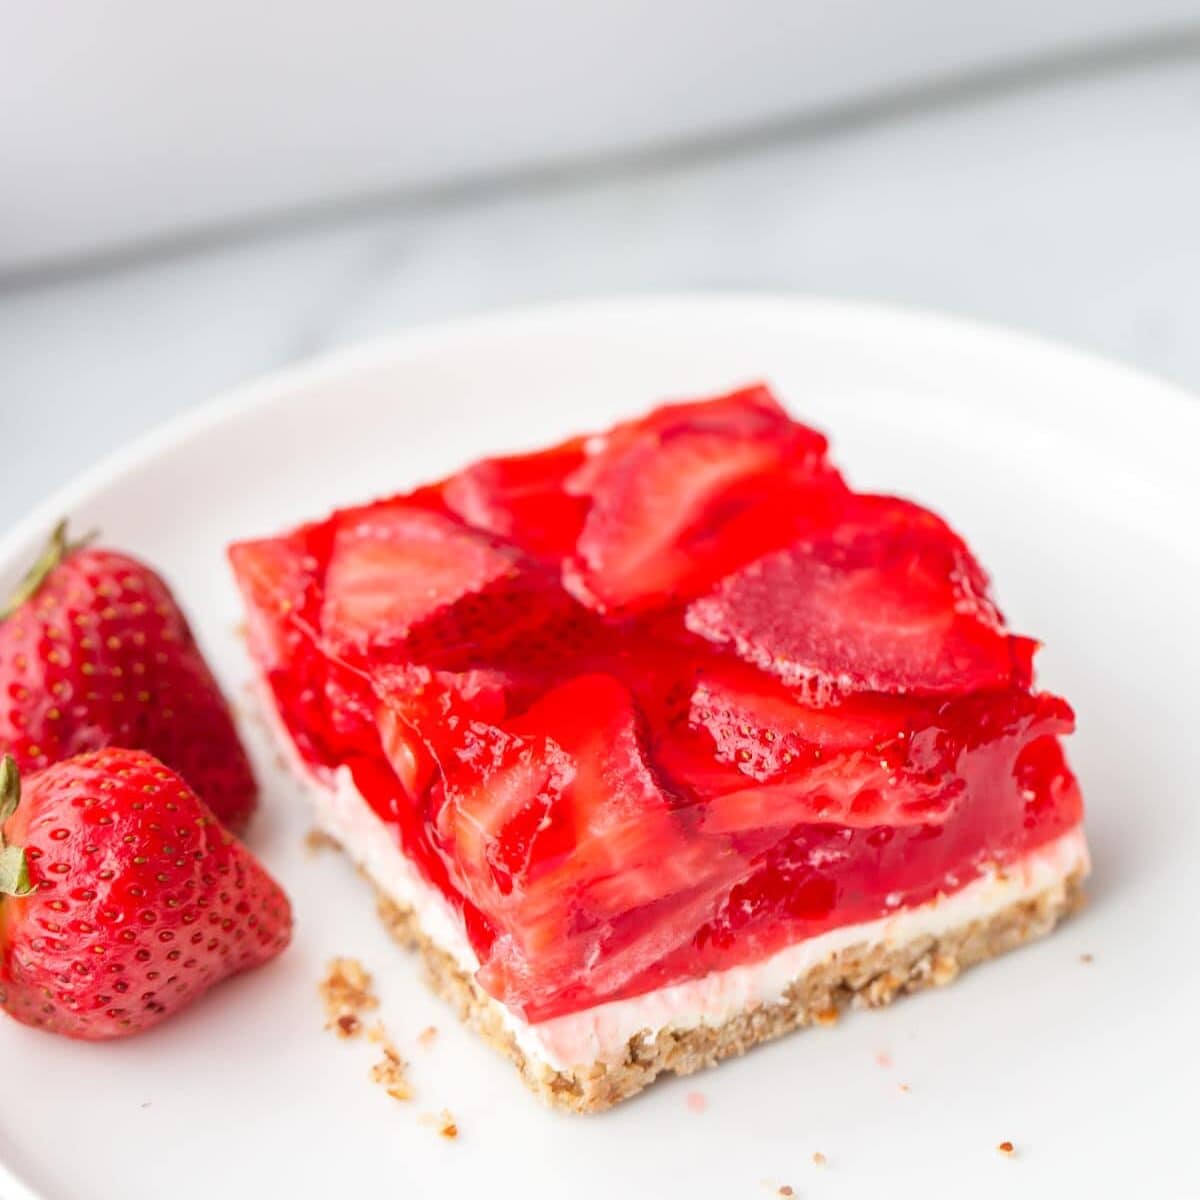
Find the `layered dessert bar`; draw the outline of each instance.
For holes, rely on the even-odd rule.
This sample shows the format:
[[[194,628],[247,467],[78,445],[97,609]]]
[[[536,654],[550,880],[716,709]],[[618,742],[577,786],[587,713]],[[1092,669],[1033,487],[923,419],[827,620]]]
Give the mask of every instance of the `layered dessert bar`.
[[[638,419],[534,453],[483,460],[440,482],[231,549],[255,661],[280,734],[310,791],[318,819],[378,889],[380,911],[399,939],[420,946],[434,983],[547,1100],[579,1111],[604,1108],[643,1089],[661,1071],[690,1072],[799,1026],[831,1020],[845,1002],[880,1005],[1048,931],[1077,904],[1088,865],[1080,793],[1059,742],[1074,726],[1068,703],[1033,687],[1034,641],[1008,631],[983,571],[962,539],[939,517],[909,500],[854,492],[828,459],[826,438],[790,417],[761,385],[708,401],[665,405]]]

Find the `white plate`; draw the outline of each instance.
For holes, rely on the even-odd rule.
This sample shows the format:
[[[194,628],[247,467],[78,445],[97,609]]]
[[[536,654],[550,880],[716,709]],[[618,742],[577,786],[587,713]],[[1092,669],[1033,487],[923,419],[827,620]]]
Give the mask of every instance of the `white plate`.
[[[382,935],[365,888],[339,857],[303,851],[307,817],[248,719],[265,794],[250,840],[295,899],[296,942],[276,964],[227,984],[155,1033],[120,1044],[79,1045],[4,1022],[0,1028],[0,1193],[58,1200],[179,1200],[225,1196],[752,1197],[789,1183],[799,1195],[874,1196],[920,1187],[927,1194],[1069,1194],[1106,1188],[1155,1195],[1200,1187],[1195,1131],[1200,999],[1200,814],[1197,739],[1200,404],[1125,370],[1008,333],[888,310],[782,299],[655,299],[561,308],[420,331],[259,383],[143,440],[46,504],[0,543],[0,584],[13,579],[58,513],[159,564],[182,598],[221,677],[244,711],[247,664],[233,630],[239,612],[223,556],[225,543],[440,474],[483,452],[529,447],[639,411],[660,398],[704,393],[759,376],[773,381],[793,411],[829,431],[855,485],[910,493],[945,512],[979,550],[1014,625],[1043,637],[1042,680],[1077,705],[1080,726],[1070,752],[1084,786],[1096,866],[1090,909],[1049,940],[971,973],[951,988],[787,1039],[699,1077],[663,1083],[607,1116],[581,1119],[542,1110],[507,1064],[471,1036],[421,986],[417,964]],[[332,954],[356,954],[376,974],[385,1018],[412,1062],[417,1101],[399,1105],[367,1081],[370,1048],[326,1035],[314,985]],[[462,1130],[458,1142],[442,1141],[418,1114],[451,1108]],[[429,1023],[441,1031],[431,1050],[414,1042]],[[1012,1161],[994,1149],[1005,1138],[1018,1146]],[[695,1090],[708,1100],[700,1114],[686,1100]]]

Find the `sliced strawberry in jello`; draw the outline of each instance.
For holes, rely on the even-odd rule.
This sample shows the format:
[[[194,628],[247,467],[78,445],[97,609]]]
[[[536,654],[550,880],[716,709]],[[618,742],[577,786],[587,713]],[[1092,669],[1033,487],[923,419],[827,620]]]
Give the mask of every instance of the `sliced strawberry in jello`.
[[[575,768],[567,798],[574,843],[569,857],[553,879],[535,872],[532,878],[547,887],[583,883],[583,898],[601,911],[623,910],[692,885],[695,881],[685,861],[663,862],[666,850],[678,850],[679,831],[671,815],[673,804],[647,761],[637,711],[627,688],[610,675],[596,674],[573,679],[548,693],[513,725],[526,730],[542,729],[573,758]]]
[[[490,724],[472,723],[458,733],[458,763],[444,763],[447,796],[438,818],[438,832],[453,848],[456,868],[464,884],[464,893],[494,912],[520,905],[540,835],[552,829],[554,810],[573,774],[574,764],[569,755],[544,735],[523,736]]]
[[[795,687],[807,686],[815,697],[855,691],[955,695],[977,690],[1029,685],[1035,642],[1008,634],[987,593],[986,577],[962,542],[939,518],[917,506],[888,497],[856,497],[831,531],[804,539],[747,565],[687,609],[686,627],[714,642],[731,645],[740,657]]]
[[[945,748],[948,759],[935,772],[924,762],[909,770],[912,729],[924,727],[933,714],[919,703],[878,696],[851,697],[843,702],[814,708],[771,679],[734,663],[706,667],[693,693],[689,715],[692,737],[677,735],[663,752],[664,767],[678,784],[700,801],[697,828],[707,833],[747,832],[803,823],[827,823],[861,827],[942,822],[948,818],[963,787],[953,770],[960,746]]]
[[[383,665],[372,672],[371,683],[376,702],[375,713],[383,752],[411,798],[418,801],[444,762],[450,766],[463,743],[462,729],[476,724],[495,725],[503,719],[508,707],[509,678],[493,670],[439,671],[422,666]]]
[[[576,556],[564,565],[564,583],[579,599],[604,613],[667,605],[696,592],[785,537],[797,510],[822,510],[826,489],[840,488],[840,479],[824,464],[825,438],[789,420],[764,388],[754,388],[705,405],[669,406],[636,423],[620,426],[593,446],[588,460],[567,482],[568,490],[590,497],[591,506],[578,540]]]
[[[604,433],[581,440],[586,453],[585,460],[567,481],[567,489],[583,496],[593,492],[601,476],[635,444],[646,437],[671,437],[683,431],[714,433],[729,437],[760,440],[789,433],[797,427],[765,384],[754,384],[711,399],[667,403],[636,419],[616,424]],[[828,441],[815,430],[805,428],[806,439],[817,456],[824,456]]]
[[[306,627],[310,635],[314,635],[319,624],[321,556],[326,552],[328,537],[322,526],[301,527],[288,536],[239,542],[228,549],[237,582],[247,602],[247,624],[252,647],[260,664],[269,670],[287,664],[294,653],[300,631]]]
[[[614,677],[594,675],[576,678],[552,690],[519,717],[498,723],[477,720],[461,721],[449,728],[440,751],[449,800],[439,819],[439,830],[480,871],[471,886],[499,886],[505,895],[517,887],[522,903],[539,889],[547,899],[560,891],[564,902],[620,875],[624,901],[636,893],[639,902],[659,897],[672,887],[672,873],[659,862],[663,848],[673,837],[669,802],[645,761],[630,694]],[[540,841],[537,835],[517,854],[508,830],[511,822],[532,806],[540,813],[541,834],[556,826],[560,835]],[[495,878],[494,864],[485,872],[479,854],[463,848],[475,846],[480,833],[495,841],[495,859],[521,863],[521,869],[508,882]],[[601,888],[602,908],[617,898]]]
[[[239,588],[245,600],[248,641],[276,700],[281,715],[301,756],[314,765],[323,764],[330,758],[323,696],[329,667],[316,644],[321,605],[320,574],[329,539],[324,526],[304,526],[288,536],[240,542],[230,547],[229,556]]]
[[[905,729],[905,717],[895,704],[875,697],[818,707],[802,703],[786,687],[754,670],[737,663],[718,662],[706,665],[692,693],[688,721],[710,735],[718,760],[732,764],[743,776],[763,783],[789,771],[805,768],[841,751],[872,747],[878,760]]]
[[[494,960],[484,963],[481,980],[528,1015],[561,998],[562,989],[574,986],[617,987],[696,927],[698,892],[710,895],[718,880],[744,868],[735,855],[685,839],[672,810],[672,802],[647,763],[630,694],[614,677],[591,674],[567,682],[503,728],[475,721],[459,729],[452,762],[443,754],[447,797],[438,819],[439,835],[459,873],[464,894],[495,917],[502,932]],[[615,921],[650,904],[678,909],[678,920],[665,920],[625,933],[627,944],[617,953]],[[603,964],[593,964],[601,944],[609,948]]]
[[[329,653],[351,663],[413,661],[449,666],[471,658],[542,619],[544,606],[560,603],[545,582],[549,575],[512,547],[435,512],[398,501],[390,501],[349,514],[338,523],[327,568],[321,622],[323,643]]]
[[[560,557],[572,551],[586,515],[587,498],[567,493],[564,482],[584,463],[584,439],[576,439],[542,452],[481,460],[448,479],[441,489],[445,504],[471,526],[519,543],[532,553]]]

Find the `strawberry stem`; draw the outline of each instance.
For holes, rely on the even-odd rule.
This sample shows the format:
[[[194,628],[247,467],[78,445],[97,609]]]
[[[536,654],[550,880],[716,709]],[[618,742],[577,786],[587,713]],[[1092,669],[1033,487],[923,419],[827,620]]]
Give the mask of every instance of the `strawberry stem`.
[[[20,582],[11,596],[7,605],[0,613],[0,621],[9,617],[36,594],[48,576],[70,553],[86,544],[96,535],[93,531],[73,543],[67,539],[67,522],[64,518],[56,524],[45,546]]]
[[[16,811],[20,801],[20,781],[17,763],[11,754],[6,754],[0,762],[0,897],[7,895],[19,896],[27,894],[33,890],[29,875],[26,854],[22,848],[8,845],[3,827]]]

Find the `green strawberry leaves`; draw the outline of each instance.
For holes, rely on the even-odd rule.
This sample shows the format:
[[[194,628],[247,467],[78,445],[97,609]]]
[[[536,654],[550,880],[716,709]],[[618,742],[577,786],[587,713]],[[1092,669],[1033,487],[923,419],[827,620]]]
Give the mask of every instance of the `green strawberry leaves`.
[[[20,801],[20,779],[16,762],[12,755],[5,755],[0,764],[0,895],[23,896],[34,890],[30,880],[25,851],[20,847],[8,845],[2,828],[16,811]]]
[[[0,611],[0,622],[9,617],[36,594],[51,572],[72,552],[85,546],[96,536],[94,531],[74,541],[68,539],[66,518],[56,524],[41,552],[19,583],[4,607]]]

